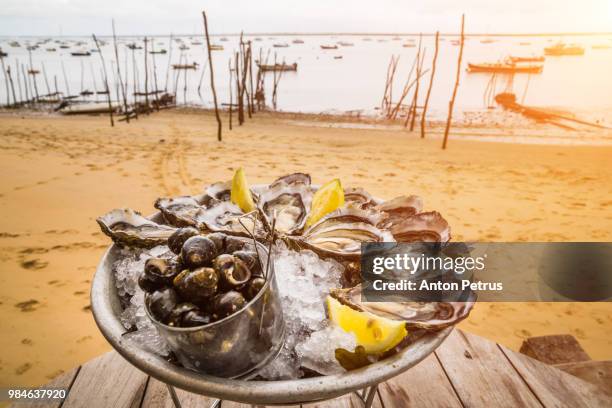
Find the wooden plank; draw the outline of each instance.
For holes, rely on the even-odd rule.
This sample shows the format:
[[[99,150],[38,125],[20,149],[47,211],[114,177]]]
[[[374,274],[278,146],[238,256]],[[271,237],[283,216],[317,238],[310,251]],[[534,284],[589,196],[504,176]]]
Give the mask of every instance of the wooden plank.
[[[433,353],[424,360],[404,373],[380,385],[379,392],[384,408],[397,407],[462,407],[461,403],[437,358]],[[435,385],[435,390],[432,390],[432,385]]]
[[[72,385],[79,371],[80,367],[76,367],[68,372],[60,375],[42,387],[46,389],[53,388],[64,388],[68,390],[67,395],[69,394]],[[42,401],[22,402],[16,403],[10,406],[12,408],[58,408],[62,406],[63,400],[49,400],[47,401]]]
[[[127,362],[117,352],[109,352],[88,362],[82,366],[67,398],[61,408],[79,407],[103,407],[126,408],[140,407],[148,376]]]
[[[174,405],[166,384],[163,383],[151,377],[150,377],[141,406],[143,408],[174,408]],[[214,400],[213,399],[196,394],[188,392],[178,388],[175,388],[178,397],[181,404],[182,408],[205,408],[210,406]],[[222,407],[226,407],[224,403]]]
[[[523,354],[547,364],[555,364],[568,363],[591,360],[590,357],[581,346],[574,336],[566,334],[564,335],[553,335],[533,337],[526,339],[521,346],[520,351]]]
[[[351,393],[331,400],[314,403],[306,404],[302,405],[301,408],[363,408],[363,403],[359,397],[353,393]],[[373,408],[392,408],[390,407],[384,407],[380,401],[380,397],[377,392],[372,405]]]
[[[612,361],[587,361],[585,362],[580,362],[555,365],[555,367],[565,372],[581,379],[597,386],[603,391],[611,395],[612,395]]]
[[[560,370],[518,353],[512,351],[500,345],[500,350],[504,353],[542,403],[548,407],[568,406],[573,407],[612,407],[612,399],[599,390],[596,386],[572,376]]]
[[[539,407],[540,403],[495,343],[457,329],[453,331],[435,353],[453,386],[463,405],[471,407]]]

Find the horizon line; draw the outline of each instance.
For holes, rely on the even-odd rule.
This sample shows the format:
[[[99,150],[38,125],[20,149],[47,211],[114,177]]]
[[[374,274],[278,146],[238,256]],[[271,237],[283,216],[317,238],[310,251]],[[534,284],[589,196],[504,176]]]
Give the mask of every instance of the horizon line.
[[[332,35],[351,36],[424,36],[435,36],[437,32],[432,32],[332,32],[242,32],[218,33],[210,34],[211,37],[226,36],[238,36],[242,35],[247,36],[328,36]],[[465,37],[540,37],[563,36],[585,36],[612,35],[612,32],[580,32],[557,32],[535,33],[465,33]],[[16,35],[4,34],[0,34],[0,38],[9,37],[88,37],[95,33],[89,34],[63,34],[59,35],[41,34],[22,34]],[[204,36],[204,33],[190,33],[148,34],[144,33],[142,34],[118,34],[117,37],[151,36],[151,37],[178,36],[187,36],[191,37],[198,36]],[[460,33],[440,32],[439,36],[460,36]],[[112,37],[112,33],[108,34],[101,34],[100,37]]]

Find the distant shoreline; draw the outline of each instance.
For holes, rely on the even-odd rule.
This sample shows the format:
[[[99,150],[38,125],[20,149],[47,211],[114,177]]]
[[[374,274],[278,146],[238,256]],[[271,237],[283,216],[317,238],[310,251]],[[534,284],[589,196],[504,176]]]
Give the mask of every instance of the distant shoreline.
[[[368,36],[372,37],[391,36],[417,36],[422,35],[426,37],[430,37],[435,36],[435,32],[420,33],[396,32],[377,33],[367,32],[322,32],[318,33],[312,32],[254,32],[242,34],[246,36],[349,36]],[[612,36],[612,32],[552,32],[548,33],[466,33],[466,37],[545,37],[568,36],[579,36],[583,37],[598,36]],[[46,37],[61,38],[90,37],[92,34],[58,35],[47,34],[43,35],[0,35],[0,39],[11,38],[37,38]],[[118,38],[145,36],[158,37],[169,37],[170,33],[158,34],[142,33],[144,34],[117,35]],[[172,37],[181,37],[185,36],[189,37],[202,36],[204,33],[174,33]],[[210,36],[217,37],[225,36],[230,37],[240,36],[241,33],[215,33]],[[460,33],[439,33],[443,37],[458,37]],[[112,34],[103,34],[98,36],[99,38],[112,37]]]

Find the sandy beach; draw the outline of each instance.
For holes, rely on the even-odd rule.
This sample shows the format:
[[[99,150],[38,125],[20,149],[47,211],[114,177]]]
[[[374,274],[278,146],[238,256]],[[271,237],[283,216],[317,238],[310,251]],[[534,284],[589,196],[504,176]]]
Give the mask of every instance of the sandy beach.
[[[339,177],[345,186],[362,186],[378,197],[389,198],[404,194],[422,195],[427,210],[438,210],[450,221],[454,240],[495,241],[612,241],[611,146],[565,146],[498,143],[451,139],[449,150],[441,151],[439,138],[420,139],[418,134],[390,128],[352,128],[312,119],[262,114],[231,132],[224,131],[224,142],[216,142],[216,124],[211,113],[174,110],[157,113],[128,124],[120,123],[111,129],[107,117],[71,117],[4,114],[0,115],[0,209],[3,214],[0,231],[0,386],[41,384],[72,367],[110,349],[96,327],[89,309],[89,285],[98,261],[109,241],[99,230],[94,218],[115,207],[131,207],[146,214],[154,212],[153,203],[156,197],[198,193],[205,184],[230,178],[236,167],[244,167],[251,183],[266,182],[289,172],[308,171],[316,183]],[[524,338],[537,335],[569,333],[576,337],[593,359],[612,359],[612,340],[609,335],[612,322],[612,304],[590,304],[499,303],[478,305],[461,327],[517,350]]]

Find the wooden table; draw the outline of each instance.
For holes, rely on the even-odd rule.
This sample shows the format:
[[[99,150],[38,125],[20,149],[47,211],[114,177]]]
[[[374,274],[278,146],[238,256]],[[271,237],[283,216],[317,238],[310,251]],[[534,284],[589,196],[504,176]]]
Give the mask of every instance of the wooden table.
[[[478,336],[455,329],[438,350],[416,366],[399,376],[380,385],[374,406],[381,408],[409,407],[612,407],[611,390],[603,390],[592,384]],[[48,386],[70,388],[65,403],[17,404],[15,408],[34,407],[57,408],[87,407],[92,408],[102,407],[125,408],[173,408],[173,403],[165,385],[135,368],[113,351],[92,360],[55,379]],[[356,395],[347,395],[330,401],[302,406],[309,408],[319,407],[324,408],[361,407],[362,403]],[[208,407],[213,399],[177,390],[183,408]],[[251,405],[224,401],[222,408],[249,408]]]

